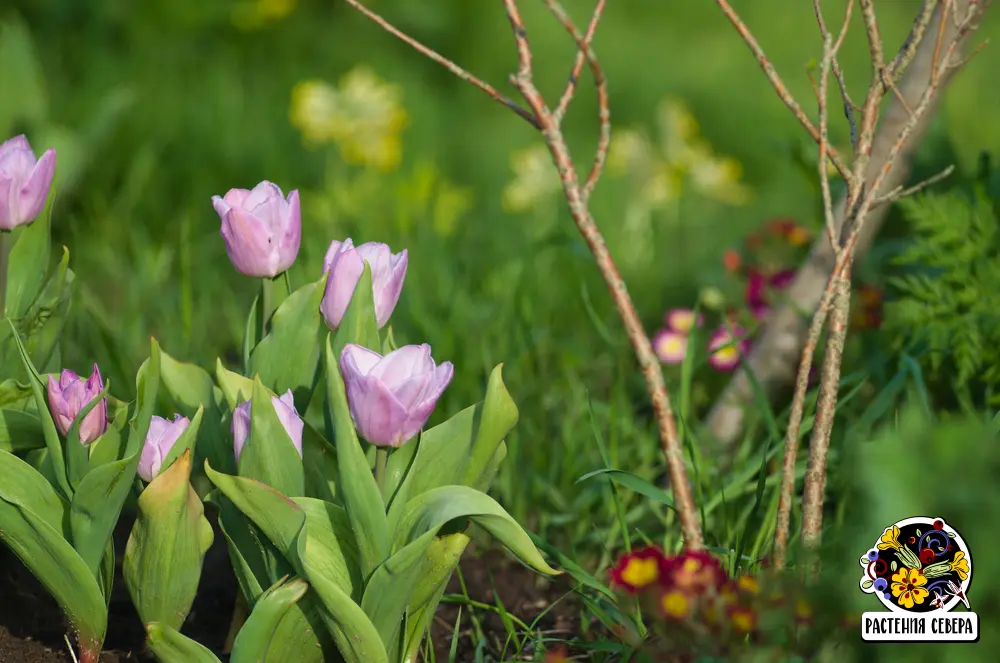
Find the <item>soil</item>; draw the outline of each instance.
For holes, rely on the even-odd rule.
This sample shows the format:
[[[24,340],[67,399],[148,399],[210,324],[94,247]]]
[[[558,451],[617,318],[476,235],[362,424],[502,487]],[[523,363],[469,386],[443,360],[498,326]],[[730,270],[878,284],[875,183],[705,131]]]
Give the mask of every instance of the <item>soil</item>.
[[[469,599],[493,606],[497,596],[507,612],[530,624],[541,614],[534,629],[549,638],[571,638],[580,611],[570,597],[559,600],[571,590],[567,581],[550,583],[497,550],[477,553],[471,545],[460,565]],[[0,545],[0,663],[74,663],[65,639],[66,621],[57,605],[20,561],[4,546]],[[235,600],[236,586],[223,537],[217,532],[216,539],[206,558],[199,592],[183,632],[221,656]],[[120,574],[120,564],[110,605],[108,632],[101,663],[147,663],[157,660],[144,649],[144,627],[131,603]],[[481,631],[476,631],[469,606],[463,606],[459,633],[457,662],[474,661],[482,632],[485,660],[532,660],[531,651],[515,652],[512,645],[506,645],[507,633],[499,614],[482,610],[474,610]],[[459,605],[443,603],[430,630],[436,661],[448,661]],[[124,517],[116,534],[116,551],[123,551],[131,525],[130,519]],[[448,594],[463,594],[461,584],[456,574],[447,590]]]

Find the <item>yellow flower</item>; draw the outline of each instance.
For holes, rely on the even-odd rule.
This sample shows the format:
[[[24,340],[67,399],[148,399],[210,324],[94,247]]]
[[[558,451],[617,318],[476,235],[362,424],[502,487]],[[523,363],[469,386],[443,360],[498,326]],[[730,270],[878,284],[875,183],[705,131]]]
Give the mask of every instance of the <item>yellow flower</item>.
[[[644,588],[656,582],[659,578],[659,563],[657,559],[653,558],[644,558],[632,557],[621,572],[621,579],[630,586],[637,588]]]
[[[899,550],[901,546],[898,540],[900,533],[900,528],[894,525],[890,528],[887,528],[881,537],[877,547],[881,550],[886,550],[890,549]]]
[[[690,600],[684,593],[678,590],[671,590],[663,593],[660,600],[660,606],[665,616],[675,619],[683,619],[688,615],[690,608]]]
[[[658,113],[659,146],[655,146],[644,132],[634,129],[619,130],[613,134],[608,159],[609,172],[613,177],[627,174],[634,180],[640,201],[652,207],[661,207],[679,197],[687,179],[703,195],[727,204],[738,205],[746,203],[751,197],[751,190],[741,182],[743,168],[735,159],[715,155],[710,145],[700,137],[698,124],[687,105],[679,99],[667,98],[659,104]]]
[[[729,616],[730,622],[734,629],[742,633],[748,633],[754,630],[756,623],[756,615],[751,609],[741,606],[732,608]]]
[[[366,66],[361,65],[349,71],[336,89],[321,81],[308,81],[300,84],[293,90],[290,117],[293,125],[298,128],[307,144],[318,145],[329,142],[337,143],[344,160],[348,163],[372,166],[383,171],[392,171],[398,166],[402,152],[400,135],[407,122],[407,115],[401,104],[401,91],[399,86],[385,82]]]
[[[739,588],[751,594],[757,594],[760,589],[759,581],[754,577],[745,575],[740,577],[737,581]]]
[[[917,569],[902,567],[897,573],[893,575],[891,588],[893,596],[897,597],[897,603],[907,609],[912,609],[915,604],[922,604],[925,598],[929,595],[929,591],[924,586],[928,581],[921,571]]]
[[[958,551],[950,563],[951,570],[956,571],[962,581],[966,580],[969,574],[969,565],[964,552],[962,551]]]
[[[334,114],[337,102],[337,90],[322,80],[308,80],[297,84],[293,89],[290,116],[291,123],[301,132],[306,143],[313,147],[333,140],[333,130],[331,126],[331,119]]]
[[[561,183],[550,153],[545,145],[537,144],[515,152],[511,155],[511,167],[515,175],[513,180],[504,188],[502,199],[503,207],[510,212],[522,212],[535,208],[541,201],[561,190]]]

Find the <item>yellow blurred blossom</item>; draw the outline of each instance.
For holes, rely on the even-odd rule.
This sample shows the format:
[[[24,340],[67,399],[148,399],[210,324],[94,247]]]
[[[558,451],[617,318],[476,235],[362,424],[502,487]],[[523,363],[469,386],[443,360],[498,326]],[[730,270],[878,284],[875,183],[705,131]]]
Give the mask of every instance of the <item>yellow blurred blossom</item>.
[[[742,181],[742,167],[735,159],[715,154],[709,143],[700,137],[698,123],[685,103],[674,98],[665,98],[658,108],[658,146],[643,132],[631,128],[614,132],[608,158],[609,174],[616,176],[628,175],[635,182],[639,198],[650,207],[661,207],[679,197],[685,185],[689,183],[700,194],[727,204],[742,205],[749,201],[752,192]]]
[[[537,144],[515,152],[511,155],[511,166],[514,173],[514,179],[508,183],[503,192],[502,201],[504,209],[510,212],[523,212],[534,208],[545,199],[561,190],[561,184],[558,173],[548,149],[544,144]]]
[[[231,21],[237,28],[248,31],[259,29],[269,23],[278,21],[285,18],[293,12],[298,4],[298,0],[246,0],[237,4],[233,7]]]
[[[336,88],[322,81],[311,80],[300,83],[293,89],[290,116],[292,124],[300,130],[307,145],[316,146],[326,143],[336,143],[346,163],[372,166],[382,171],[391,171],[398,167],[401,157],[401,133],[407,122],[407,115],[401,104],[402,93],[399,86],[385,82],[366,66],[359,65],[347,73]]]

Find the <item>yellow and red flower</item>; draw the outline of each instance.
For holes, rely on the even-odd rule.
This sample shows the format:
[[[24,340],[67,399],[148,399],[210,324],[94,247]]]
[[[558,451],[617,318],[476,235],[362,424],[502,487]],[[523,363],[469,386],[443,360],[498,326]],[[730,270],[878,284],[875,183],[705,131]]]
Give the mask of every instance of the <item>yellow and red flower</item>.
[[[647,547],[621,557],[616,564],[610,571],[613,583],[631,593],[635,593],[661,583],[666,559],[661,551],[655,547]]]
[[[717,558],[704,550],[686,552],[667,560],[664,581],[667,586],[674,587],[688,592],[703,593],[710,590],[717,591],[728,581],[727,575]]]

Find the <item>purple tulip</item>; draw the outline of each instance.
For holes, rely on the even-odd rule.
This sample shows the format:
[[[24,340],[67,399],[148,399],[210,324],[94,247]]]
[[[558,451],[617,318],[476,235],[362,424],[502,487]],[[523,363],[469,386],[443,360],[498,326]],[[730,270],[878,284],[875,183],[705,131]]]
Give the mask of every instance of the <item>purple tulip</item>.
[[[288,390],[282,397],[271,397],[271,401],[279,420],[293,443],[301,458],[302,455],[302,437],[304,425],[295,408],[292,391]],[[234,449],[236,460],[238,461],[250,431],[251,423],[251,407],[252,400],[247,400],[237,406],[233,413],[232,424],[232,432],[234,440]]]
[[[237,271],[247,276],[258,277],[273,277],[287,270],[294,262],[300,247],[301,233],[300,202],[297,190],[289,193],[286,201],[280,188],[271,182],[263,181],[252,190],[232,189],[223,197],[213,196],[212,203],[222,221],[221,230],[229,257]]]
[[[453,365],[449,361],[437,366],[431,356],[431,348],[428,344],[403,346],[384,357],[359,345],[347,344],[341,353],[340,366],[346,389],[351,415],[356,428],[362,437],[376,446],[398,447],[415,436],[425,424],[441,395],[453,377]]]
[[[48,396],[50,408],[57,428],[64,436],[68,434],[74,420],[86,406],[90,402],[103,392],[104,384],[97,365],[95,363],[91,376],[85,380],[72,371],[64,368],[57,382],[50,374],[48,378]],[[80,444],[87,445],[98,439],[106,431],[108,422],[107,399],[103,398],[84,418],[79,427]]]
[[[51,188],[56,164],[56,154],[54,149],[48,149],[38,161],[25,135],[20,135],[0,144],[0,229],[7,230],[34,221],[43,210]]]
[[[153,415],[138,464],[137,473],[146,483],[150,482],[159,474],[162,464],[174,445],[190,424],[190,420],[175,413],[173,421]]]
[[[387,244],[371,242],[355,247],[351,239],[347,238],[343,242],[335,241],[331,243],[324,260],[323,273],[330,272],[321,306],[321,311],[329,327],[334,330],[339,327],[364,269],[365,261],[370,265],[377,324],[380,329],[387,323],[399,299],[408,264],[407,249],[395,255]]]

